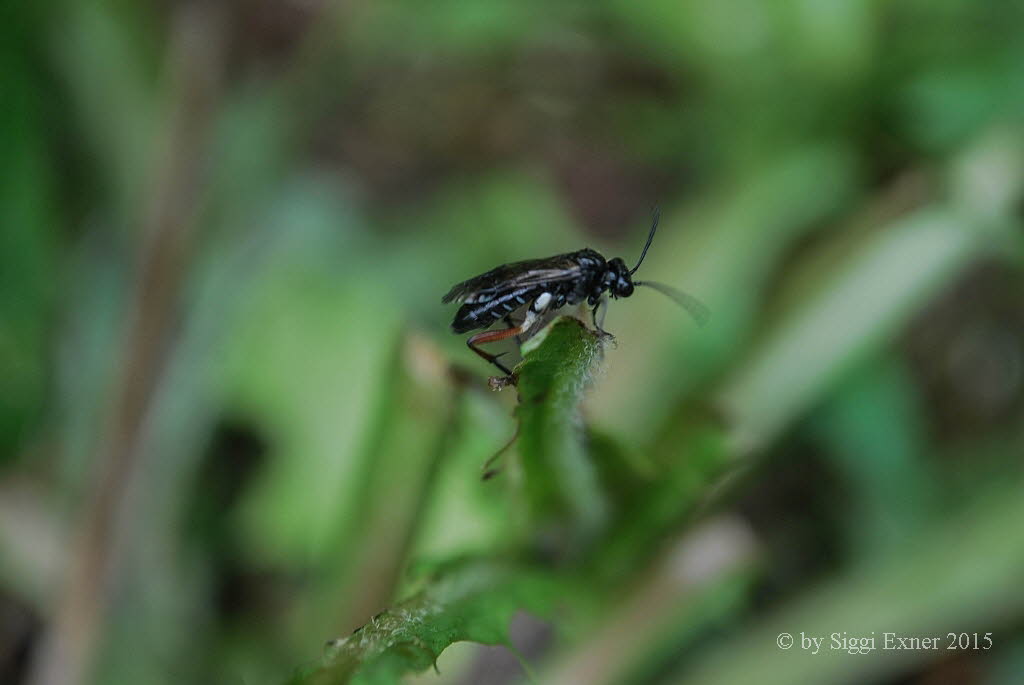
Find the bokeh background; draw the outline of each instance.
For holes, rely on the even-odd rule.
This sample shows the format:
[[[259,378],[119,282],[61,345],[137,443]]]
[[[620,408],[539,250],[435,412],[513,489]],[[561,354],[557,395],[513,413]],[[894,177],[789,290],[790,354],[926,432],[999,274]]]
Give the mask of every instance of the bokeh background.
[[[326,640],[346,634],[416,588],[418,569],[465,559],[504,560],[523,516],[515,470],[481,483],[480,466],[513,435],[515,392],[488,392],[489,368],[446,329],[453,310],[438,301],[451,284],[503,262],[589,247],[634,262],[658,203],[663,224],[640,274],[698,295],[713,312],[703,329],[651,290],[612,304],[604,326],[615,333],[582,407],[592,457],[629,455],[615,481],[634,483],[584,563],[526,555],[535,571],[556,573],[563,601],[543,616],[516,615],[511,638],[539,683],[1020,683],[1024,677],[1024,473],[1024,280],[1020,193],[1024,180],[1024,6],[1020,2],[797,0],[367,2],[310,0],[213,2],[8,2],[0,28],[0,380],[0,683],[279,683],[318,664]],[[778,633],[862,637],[887,631],[919,636],[991,632],[991,649],[885,652],[779,650]],[[525,670],[510,650],[459,642],[415,683],[518,683]]]

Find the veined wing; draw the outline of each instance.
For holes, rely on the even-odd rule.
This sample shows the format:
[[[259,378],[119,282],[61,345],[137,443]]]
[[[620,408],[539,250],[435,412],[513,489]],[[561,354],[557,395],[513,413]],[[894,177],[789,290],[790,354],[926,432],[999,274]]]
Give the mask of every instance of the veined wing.
[[[500,292],[508,290],[577,278],[581,270],[579,264],[571,258],[571,253],[544,259],[527,260],[503,265],[454,286],[442,299],[443,303],[467,301],[472,302],[480,296],[493,296]]]

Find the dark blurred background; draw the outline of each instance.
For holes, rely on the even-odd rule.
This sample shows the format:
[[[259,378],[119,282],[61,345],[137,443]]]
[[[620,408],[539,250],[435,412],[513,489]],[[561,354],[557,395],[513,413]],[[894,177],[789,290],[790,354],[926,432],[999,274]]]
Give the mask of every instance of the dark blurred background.
[[[592,430],[644,461],[658,520],[619,512],[622,533],[601,563],[604,581],[578,589],[574,612],[514,622],[513,636],[539,682],[1020,683],[1024,677],[1024,473],[1024,267],[1020,222],[1024,161],[1024,3],[957,0],[878,2],[787,0],[377,2],[308,0],[138,3],[121,0],[7,4],[0,27],[0,379],[0,683],[277,683],[318,661],[325,640],[348,633],[403,595],[415,564],[492,553],[520,505],[512,477],[480,483],[480,465],[512,435],[515,394],[485,391],[489,368],[446,329],[453,311],[438,301],[451,284],[502,263],[588,247],[634,262],[658,203],[662,226],[640,275],[693,292],[713,311],[702,329],[654,292],[612,303],[604,325],[615,334],[583,409]],[[992,649],[813,654],[775,646],[778,633],[992,634]],[[511,682],[525,677],[508,651],[459,643],[414,682]],[[717,431],[714,468],[694,470],[687,429],[696,416]]]

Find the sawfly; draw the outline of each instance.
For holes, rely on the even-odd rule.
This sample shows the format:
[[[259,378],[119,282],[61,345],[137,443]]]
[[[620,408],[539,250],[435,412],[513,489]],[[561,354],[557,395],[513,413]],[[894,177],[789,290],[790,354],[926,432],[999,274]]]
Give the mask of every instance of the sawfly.
[[[693,296],[658,282],[633,280],[632,276],[640,267],[652,243],[661,213],[656,209],[647,240],[636,266],[629,270],[622,258],[605,259],[601,254],[589,248],[541,259],[526,260],[502,265],[475,277],[454,285],[442,299],[442,303],[457,302],[463,304],[456,313],[450,328],[457,334],[488,328],[501,318],[507,325],[506,329],[478,333],[468,338],[467,345],[474,352],[510,377],[512,372],[498,360],[500,355],[493,355],[478,347],[484,344],[526,335],[549,313],[566,305],[575,305],[585,300],[592,309],[594,327],[601,335],[608,335],[598,323],[597,312],[606,303],[605,292],[615,299],[630,297],[637,286],[646,286],[665,294],[682,306],[698,323],[703,324],[709,316],[707,308]],[[526,310],[522,321],[516,324],[511,317],[512,313],[523,306]]]

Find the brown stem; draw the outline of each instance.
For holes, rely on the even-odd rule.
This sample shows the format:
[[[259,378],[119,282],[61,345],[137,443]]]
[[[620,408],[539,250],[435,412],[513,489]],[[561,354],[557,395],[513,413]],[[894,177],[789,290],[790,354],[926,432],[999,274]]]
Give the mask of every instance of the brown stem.
[[[101,638],[111,587],[116,582],[126,526],[134,520],[132,500],[129,494],[140,455],[142,429],[168,357],[168,343],[176,318],[176,307],[193,234],[205,146],[218,93],[220,66],[221,20],[212,3],[183,6],[174,25],[169,57],[175,95],[168,116],[163,154],[154,173],[153,193],[143,224],[143,238],[136,271],[136,285],[126,309],[121,373],[112,395],[106,428],[94,456],[97,476],[87,496],[54,620],[34,656],[29,682],[38,685],[75,685],[88,682],[95,652]]]

